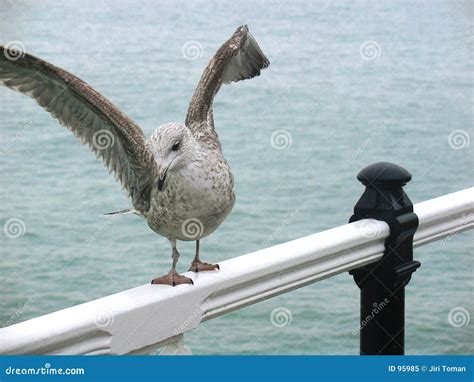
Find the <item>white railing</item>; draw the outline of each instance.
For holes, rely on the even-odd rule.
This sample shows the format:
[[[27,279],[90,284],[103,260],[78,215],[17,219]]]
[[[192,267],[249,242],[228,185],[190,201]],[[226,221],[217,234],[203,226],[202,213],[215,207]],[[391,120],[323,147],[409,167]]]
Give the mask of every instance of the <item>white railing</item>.
[[[384,222],[371,219],[365,219],[221,262],[220,271],[192,274],[195,286],[181,285],[174,288],[158,285],[145,285],[0,329],[0,354],[148,354],[163,346],[165,354],[185,354],[190,352],[183,344],[183,333],[196,328],[201,322],[263,300],[379,260],[383,255],[385,239],[389,236],[389,226]],[[414,245],[419,246],[445,237],[447,241],[455,234],[474,227],[474,188],[467,189],[417,204],[413,208],[419,219],[419,226],[414,238]]]

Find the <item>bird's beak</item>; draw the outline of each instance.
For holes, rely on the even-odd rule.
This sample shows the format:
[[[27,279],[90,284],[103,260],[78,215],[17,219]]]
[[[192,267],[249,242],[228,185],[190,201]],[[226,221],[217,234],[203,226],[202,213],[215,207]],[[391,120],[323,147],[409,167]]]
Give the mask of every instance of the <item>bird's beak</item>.
[[[159,175],[157,186],[158,186],[158,190],[161,191],[164,189],[165,185],[166,178],[170,168],[171,168],[174,161],[174,159],[173,159],[167,163],[162,163],[162,164],[158,166],[158,177]]]
[[[159,171],[159,177],[157,185],[159,191],[162,191],[164,188],[166,178],[169,167],[168,165],[167,167],[162,170]]]

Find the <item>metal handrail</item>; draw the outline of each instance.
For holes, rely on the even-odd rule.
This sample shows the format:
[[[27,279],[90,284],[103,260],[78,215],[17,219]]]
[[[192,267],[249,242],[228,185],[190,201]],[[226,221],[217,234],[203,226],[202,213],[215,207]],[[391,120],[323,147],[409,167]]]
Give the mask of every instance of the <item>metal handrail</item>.
[[[194,278],[194,285],[180,285],[174,288],[158,285],[145,285],[32,319],[0,329],[0,354],[147,354],[168,343],[167,353],[186,353],[190,351],[182,344],[182,334],[197,327],[201,322],[338,274],[356,269],[378,261],[384,256],[384,244],[390,233],[389,225],[383,221],[372,219],[364,219],[221,262],[220,271],[199,273]],[[418,217],[419,225],[413,240],[415,247],[440,239],[450,240],[455,234],[474,227],[474,187],[413,205],[414,211]]]

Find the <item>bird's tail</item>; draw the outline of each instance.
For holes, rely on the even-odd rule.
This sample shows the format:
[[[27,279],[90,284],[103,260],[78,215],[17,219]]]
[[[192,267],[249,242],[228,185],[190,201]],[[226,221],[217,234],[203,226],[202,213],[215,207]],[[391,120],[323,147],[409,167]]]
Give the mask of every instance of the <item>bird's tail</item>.
[[[118,211],[106,213],[104,215],[108,216],[113,215],[124,215],[133,214],[131,213],[141,216],[141,214],[136,210],[132,208],[129,209],[125,209]]]

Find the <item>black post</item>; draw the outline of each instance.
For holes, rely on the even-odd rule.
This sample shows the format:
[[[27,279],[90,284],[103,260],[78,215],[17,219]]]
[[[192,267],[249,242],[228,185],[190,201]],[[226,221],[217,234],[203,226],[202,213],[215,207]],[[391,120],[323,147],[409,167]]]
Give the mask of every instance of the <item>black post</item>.
[[[411,180],[411,174],[403,168],[394,164],[385,162],[379,162],[366,167],[358,174],[357,179],[365,185],[366,189],[354,208],[354,215],[350,218],[350,222],[371,218],[387,222],[390,228],[390,234],[385,243],[385,250],[382,259],[376,263],[353,270],[350,273],[361,290],[360,345],[360,355],[404,355],[404,347],[405,287],[410,280],[412,273],[420,266],[419,262],[413,260],[413,237],[418,226],[418,217],[413,211],[412,203],[401,187]]]

